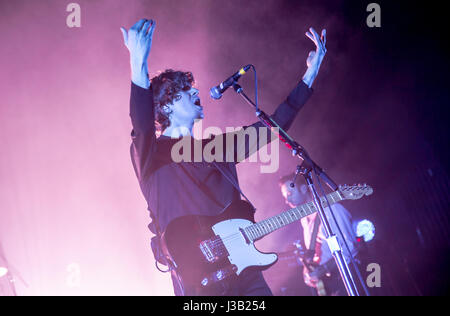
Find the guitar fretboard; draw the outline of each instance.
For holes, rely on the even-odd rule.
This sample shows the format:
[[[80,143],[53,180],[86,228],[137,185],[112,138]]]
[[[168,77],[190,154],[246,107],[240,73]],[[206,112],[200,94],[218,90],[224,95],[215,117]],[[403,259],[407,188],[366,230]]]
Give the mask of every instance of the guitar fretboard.
[[[245,228],[244,230],[247,236],[253,241],[255,241],[285,226],[301,219],[302,218],[314,213],[318,210],[312,201],[307,203],[303,204],[284,212],[254,224]],[[336,191],[326,195],[331,205],[343,200],[342,196],[340,195],[338,191]],[[328,205],[324,197],[321,197],[321,203],[324,208],[328,206]]]

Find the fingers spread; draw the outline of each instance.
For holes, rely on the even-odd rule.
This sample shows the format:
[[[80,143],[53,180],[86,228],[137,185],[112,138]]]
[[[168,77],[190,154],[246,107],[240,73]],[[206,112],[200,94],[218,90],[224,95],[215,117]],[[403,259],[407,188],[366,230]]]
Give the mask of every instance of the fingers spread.
[[[154,20],[152,20],[152,25],[150,27],[148,34],[148,35],[151,39],[153,37],[153,33],[156,27],[156,21]]]
[[[147,20],[148,19],[142,19],[140,20],[134,24],[131,28],[132,29],[139,31]]]
[[[311,33],[307,32],[304,34],[314,42],[316,43],[316,41],[314,37]]]
[[[321,39],[323,43],[324,47],[326,43],[326,29],[323,29],[321,35]]]
[[[120,29],[122,33],[125,45],[127,44],[128,36],[126,29],[122,27],[120,27]]]
[[[310,27],[309,30],[313,35],[316,41],[318,42],[319,40],[319,36],[317,32],[315,31],[313,27]]]
[[[141,34],[145,36],[146,36],[151,22],[151,20],[147,20],[144,24],[141,30],[140,31]]]
[[[306,35],[315,43],[317,52],[321,51],[326,52],[325,43],[326,45],[326,29],[323,29],[321,32],[321,36],[317,33],[313,27],[309,27],[309,32],[306,32]]]

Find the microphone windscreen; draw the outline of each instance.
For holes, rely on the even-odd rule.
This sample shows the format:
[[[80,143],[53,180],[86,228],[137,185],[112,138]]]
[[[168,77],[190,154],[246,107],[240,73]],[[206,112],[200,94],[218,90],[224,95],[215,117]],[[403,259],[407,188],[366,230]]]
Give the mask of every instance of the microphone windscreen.
[[[212,88],[211,88],[210,92],[210,96],[214,99],[220,99],[222,96],[222,92],[221,94],[218,88],[219,87],[214,87]]]

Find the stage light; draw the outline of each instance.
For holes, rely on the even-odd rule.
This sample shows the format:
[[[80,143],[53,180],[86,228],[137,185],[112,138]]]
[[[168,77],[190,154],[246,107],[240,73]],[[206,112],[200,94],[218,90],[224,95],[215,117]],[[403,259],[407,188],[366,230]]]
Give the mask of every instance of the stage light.
[[[368,220],[364,219],[364,220],[359,221],[356,226],[356,236],[359,237],[363,237],[365,242],[369,242],[370,241],[374,238],[375,234],[375,227],[373,223]]]
[[[8,269],[5,267],[0,266],[0,278],[4,276],[8,273]]]

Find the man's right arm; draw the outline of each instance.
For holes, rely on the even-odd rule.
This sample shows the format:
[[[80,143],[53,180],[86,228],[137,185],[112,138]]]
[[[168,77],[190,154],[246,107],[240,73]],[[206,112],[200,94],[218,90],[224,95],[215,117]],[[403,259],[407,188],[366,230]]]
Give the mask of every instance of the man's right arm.
[[[138,62],[135,63],[137,64],[133,64],[133,60],[131,60],[131,79],[134,84],[144,89],[150,89],[150,82],[148,72],[148,67],[147,63],[141,64]]]
[[[133,129],[132,134],[133,144],[131,150],[131,154],[133,158],[133,164],[137,175],[139,179],[145,177],[145,171],[149,169],[149,165],[153,153],[155,149],[156,138],[155,131],[155,119],[153,99],[153,93],[148,76],[148,66],[147,61],[151,48],[152,37],[155,27],[155,22],[151,20],[141,19],[127,31],[125,28],[121,27],[125,45],[128,49],[130,53],[131,79],[130,113]]]
[[[151,88],[147,89],[140,87],[133,82],[131,83],[130,106],[130,116],[133,129],[131,135],[133,143],[132,142],[131,153],[136,174],[140,180],[146,176],[145,172],[149,170],[151,159],[155,150],[156,140],[154,118],[153,93]]]

